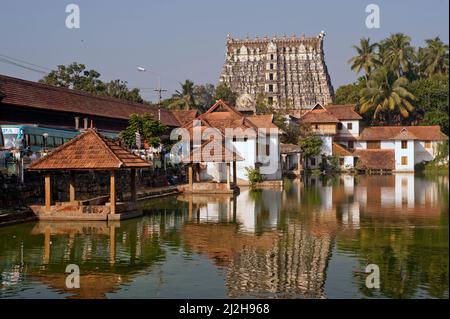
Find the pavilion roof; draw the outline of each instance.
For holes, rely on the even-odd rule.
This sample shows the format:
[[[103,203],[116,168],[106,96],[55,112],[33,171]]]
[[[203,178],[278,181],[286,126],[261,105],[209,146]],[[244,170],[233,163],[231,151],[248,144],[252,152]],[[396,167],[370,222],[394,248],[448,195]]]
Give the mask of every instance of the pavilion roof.
[[[62,145],[46,156],[39,159],[30,164],[28,170],[111,170],[133,168],[149,168],[151,165],[137,156],[131,153],[117,143],[101,135],[94,129],[88,129],[87,131],[79,135],[70,141]]]
[[[185,161],[192,162],[219,162],[223,163],[226,162],[239,161],[243,161],[244,159],[238,152],[230,150],[222,144],[212,139],[203,143],[201,146],[197,147],[190,153],[188,158],[184,158]],[[207,150],[204,149],[207,148]]]

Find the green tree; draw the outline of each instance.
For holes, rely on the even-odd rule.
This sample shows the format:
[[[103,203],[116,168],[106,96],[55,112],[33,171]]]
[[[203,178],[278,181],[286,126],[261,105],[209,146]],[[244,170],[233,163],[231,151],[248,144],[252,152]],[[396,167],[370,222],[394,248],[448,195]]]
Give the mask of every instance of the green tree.
[[[161,144],[161,135],[166,131],[166,127],[158,121],[154,119],[152,114],[148,113],[142,114],[144,115],[132,114],[130,117],[127,128],[119,133],[119,137],[126,146],[130,148],[136,147],[136,132],[139,132],[142,141],[148,143],[150,146],[157,147]]]
[[[405,35],[401,33],[392,34],[392,35],[380,43],[380,54],[383,66],[394,72],[398,78],[406,74],[410,69],[414,54],[414,50],[410,44],[411,40],[410,37]]]
[[[440,125],[442,130],[448,134],[449,128],[449,80],[447,76],[442,74],[437,74],[429,78],[423,78],[412,82],[408,85],[408,89],[416,98],[415,103],[415,109],[414,116],[415,124],[422,125]]]
[[[370,72],[380,64],[377,53],[375,51],[378,45],[377,43],[370,43],[370,38],[362,38],[360,41],[360,45],[359,47],[355,45],[352,47],[357,51],[357,55],[351,58],[348,62],[351,66],[351,69],[358,74],[362,71],[364,71],[364,77],[367,83]]]
[[[426,40],[427,47],[422,50],[422,54],[420,63],[424,72],[425,76],[431,77],[436,74],[448,74],[449,64],[449,46],[444,44],[439,37],[434,38]]]
[[[406,88],[409,83],[407,79],[402,77],[396,78],[393,72],[383,67],[376,70],[370,77],[367,87],[361,91],[360,106],[359,112],[364,113],[370,110],[373,110],[373,118],[376,119],[385,116],[385,121],[389,124],[394,124],[394,117],[398,124],[401,119],[395,117],[397,111],[402,117],[407,118],[414,109],[413,105],[411,103],[415,98]]]
[[[172,99],[173,97],[173,102],[168,105],[168,109],[175,109],[188,110],[192,109],[196,107],[194,92],[194,83],[186,79],[184,83],[180,83],[181,91],[177,91],[173,94]]]
[[[361,90],[366,87],[365,80],[365,79],[361,77],[357,82],[341,86],[336,90],[334,103],[337,104],[356,104],[359,102],[360,94]]]
[[[198,108],[200,112],[204,112],[208,110],[215,102],[215,88],[213,84],[206,84],[204,85],[195,85],[194,88],[194,97],[197,104],[197,108]]]
[[[218,100],[220,99],[224,101],[228,104],[235,107],[236,103],[237,94],[231,90],[231,89],[227,84],[222,82],[223,83],[218,84],[215,91],[215,99]]]
[[[94,94],[112,97],[132,102],[143,103],[144,101],[140,95],[139,89],[128,89],[126,81],[114,80],[107,83],[103,82],[100,78],[101,74],[93,69],[87,70],[85,65],[74,62],[66,66],[64,65],[58,65],[56,70],[50,72],[38,82],[50,85],[83,91]]]
[[[257,115],[272,114],[274,111],[273,107],[268,103],[266,95],[263,93],[258,93],[256,97],[255,105],[256,113]]]
[[[321,152],[321,148],[323,143],[321,139],[310,130],[308,130],[302,134],[306,134],[300,137],[299,143],[302,153],[301,153],[304,159],[305,164],[305,168],[307,171],[308,167],[308,160],[313,157],[320,155]]]

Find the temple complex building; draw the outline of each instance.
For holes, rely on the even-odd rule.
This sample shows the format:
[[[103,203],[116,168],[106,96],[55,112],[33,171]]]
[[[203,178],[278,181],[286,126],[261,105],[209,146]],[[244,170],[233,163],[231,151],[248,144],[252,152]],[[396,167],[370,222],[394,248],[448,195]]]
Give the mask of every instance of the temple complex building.
[[[319,103],[325,105],[332,103],[334,92],[324,59],[323,40],[325,35],[323,30],[318,36],[307,38],[303,35],[300,37],[290,36],[267,38],[269,37],[250,39],[237,39],[227,35],[227,47],[226,60],[220,78],[220,82],[228,84],[232,90],[238,94],[237,109],[242,112],[253,109],[258,94],[263,94],[267,98],[267,102],[277,108],[308,109]]]

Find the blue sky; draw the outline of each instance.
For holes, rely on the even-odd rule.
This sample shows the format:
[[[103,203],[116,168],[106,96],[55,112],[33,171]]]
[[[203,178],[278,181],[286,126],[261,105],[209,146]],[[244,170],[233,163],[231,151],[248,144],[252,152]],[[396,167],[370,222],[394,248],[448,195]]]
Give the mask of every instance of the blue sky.
[[[325,44],[325,57],[334,87],[354,81],[356,77],[346,62],[354,53],[351,46],[358,43],[361,37],[371,37],[375,42],[394,32],[402,32],[411,36],[414,45],[423,45],[425,39],[438,36],[448,44],[449,38],[449,2],[445,0],[403,0],[389,1],[373,0],[369,1],[355,0],[336,1],[314,0],[305,1],[279,0],[238,1],[234,0],[221,1],[193,0],[140,1],[72,0],[67,1],[49,0],[32,1],[2,0],[0,11],[0,54],[12,57],[50,68],[75,61],[84,63],[100,72],[104,81],[119,78],[128,81],[131,87],[155,87],[157,82],[155,75],[135,71],[138,66],[144,66],[161,74],[162,86],[168,89],[169,93],[178,88],[178,83],[188,78],[199,84],[208,83],[217,83],[225,55],[225,40],[228,33],[235,37],[293,34],[315,36],[322,30],[326,31]],[[81,11],[81,29],[67,29],[65,25],[65,6],[71,3],[78,4]],[[30,80],[38,80],[43,75],[0,62],[0,73]],[[365,9],[369,3],[379,4],[381,23],[380,29],[368,29],[365,25],[366,14]],[[155,100],[155,94],[149,90],[143,90],[144,98]]]

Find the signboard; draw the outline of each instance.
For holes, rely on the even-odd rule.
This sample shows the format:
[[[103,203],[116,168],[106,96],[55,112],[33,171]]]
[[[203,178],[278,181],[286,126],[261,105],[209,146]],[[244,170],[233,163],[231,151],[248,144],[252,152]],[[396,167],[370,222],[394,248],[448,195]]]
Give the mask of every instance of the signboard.
[[[3,135],[18,135],[19,133],[19,128],[17,127],[9,127],[3,128],[3,127],[1,128]]]

